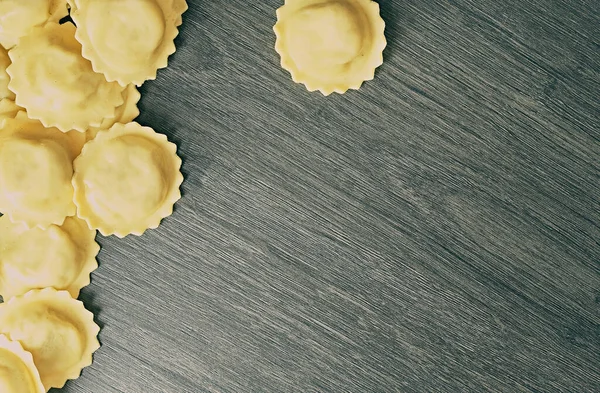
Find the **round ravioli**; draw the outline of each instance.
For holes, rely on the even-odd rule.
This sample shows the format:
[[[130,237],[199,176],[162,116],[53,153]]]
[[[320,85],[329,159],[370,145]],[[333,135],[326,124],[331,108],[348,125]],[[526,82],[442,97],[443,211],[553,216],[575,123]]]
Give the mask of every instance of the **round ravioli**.
[[[7,216],[1,216],[0,221],[0,294],[5,300],[17,295],[21,295],[32,289],[39,289],[47,287],[52,287],[59,290],[67,290],[73,298],[77,298],[81,289],[90,283],[90,273],[98,267],[96,257],[100,248],[94,239],[96,231],[90,230],[85,222],[75,217],[67,217],[62,226],[52,225],[44,230],[37,228],[28,229],[25,225],[12,223]]]
[[[123,0],[116,2],[101,0],[68,0],[72,8],[71,16],[78,27],[76,36],[83,48],[82,55],[91,62],[95,71],[104,74],[108,81],[116,81],[124,86],[130,83],[140,86],[146,80],[155,79],[158,69],[166,67],[168,57],[175,52],[174,40],[178,33],[177,26],[181,24],[181,15],[187,8],[186,2],[181,0]]]
[[[75,26],[70,23],[59,24],[50,22],[43,27],[34,28],[29,35],[22,38],[17,46],[8,52],[12,63],[7,69],[10,78],[9,87],[16,95],[16,104],[26,109],[30,118],[39,120],[47,127],[55,127],[64,132],[72,130],[83,132],[92,127],[100,126],[106,118],[115,118],[116,107],[123,104],[123,87],[116,83],[107,82],[103,76],[94,72],[89,61],[81,57],[81,46],[75,38]]]
[[[179,187],[184,179],[180,172],[181,160],[176,153],[176,146],[168,141],[165,135],[156,133],[153,129],[132,122],[127,124],[116,123],[110,130],[101,132],[91,141],[85,145],[80,156],[74,162],[73,184],[75,191],[74,199],[78,216],[86,220],[90,228],[97,229],[105,236],[114,234],[120,238],[129,234],[140,235],[148,228],[156,228],[162,219],[172,213],[174,204],[180,197]]]
[[[72,132],[63,133],[54,128],[46,128],[38,122],[27,119],[17,114],[16,118],[3,120],[3,125],[0,131],[0,212],[7,215],[12,222],[23,223],[29,228],[38,227],[43,229],[53,224],[61,225],[66,217],[75,214],[76,210],[73,201],[73,188],[71,182],[73,171],[72,160],[78,155],[85,140],[84,134]]]
[[[46,391],[41,382],[38,371],[33,361],[32,355],[23,349],[22,345],[17,341],[11,341],[6,335],[0,334],[0,391],[4,393],[43,393]]]
[[[141,97],[141,95],[134,84],[129,84],[123,92],[124,103],[116,109],[115,117],[111,119],[105,119],[100,127],[91,127],[86,133],[86,139],[89,140],[94,139],[97,134],[102,130],[107,130],[117,123],[121,123],[125,124],[134,120],[140,114],[137,104]]]
[[[277,10],[277,22],[274,28],[276,39],[275,49],[281,55],[281,66],[289,72],[295,82],[304,84],[309,91],[319,90],[324,96],[334,92],[343,93],[350,89],[358,89],[364,81],[373,79],[375,70],[383,61],[382,52],[386,45],[384,33],[385,23],[380,17],[378,4],[370,0],[286,0],[285,5]]]
[[[68,15],[67,0],[0,0],[0,44],[5,48],[11,48],[18,43],[20,38],[30,33],[32,28],[42,25],[49,21],[57,22],[64,17]]]
[[[57,291],[52,288],[46,288],[42,290],[32,290],[21,296],[13,297],[7,302],[0,305],[0,333],[6,334],[11,340],[19,341],[25,350],[32,354],[34,363],[37,368],[45,390],[52,388],[61,388],[68,379],[77,379],[82,369],[92,363],[92,354],[100,347],[97,337],[100,329],[93,319],[93,314],[86,309],[81,301],[73,299],[67,291]]]

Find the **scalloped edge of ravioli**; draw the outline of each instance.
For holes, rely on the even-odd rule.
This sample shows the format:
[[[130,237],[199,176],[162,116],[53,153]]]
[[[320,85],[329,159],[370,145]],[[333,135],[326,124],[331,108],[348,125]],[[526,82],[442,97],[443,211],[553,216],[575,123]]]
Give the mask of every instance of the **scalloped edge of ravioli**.
[[[100,127],[92,127],[86,131],[86,140],[88,141],[94,139],[97,134],[101,131],[110,129],[114,124],[119,123],[125,124],[131,122],[139,116],[140,112],[137,106],[138,103],[141,98],[141,95],[134,84],[129,84],[123,92],[124,102],[122,105],[116,108],[116,114],[114,119],[105,119]]]
[[[116,83],[106,81],[102,75],[94,72],[90,62],[81,56],[81,45],[75,38],[76,27],[70,23],[58,24],[53,22],[35,28],[14,47],[8,53],[12,63],[6,70],[10,78],[9,89],[16,94],[16,104],[26,109],[28,116],[32,119],[38,120],[47,127],[55,127],[64,132],[68,132],[73,130],[83,133],[89,128],[95,126],[100,126],[105,119],[114,118],[117,107],[123,104],[123,92],[125,88]],[[52,48],[60,50],[79,65],[83,76],[96,86],[95,93],[81,101],[73,100],[69,96],[79,89],[81,85],[69,86],[50,81],[45,81],[54,92],[54,96],[50,97],[47,92],[39,92],[32,88],[31,79],[28,75],[27,63],[35,60],[36,67],[40,67],[37,62],[52,60],[52,57],[39,57],[39,48]],[[36,85],[36,89],[44,84],[38,80]],[[82,79],[71,77],[73,82]],[[59,105],[61,108],[53,108],[52,105]],[[62,97],[56,98],[57,94],[61,93]]]
[[[82,56],[90,61],[95,72],[103,74],[109,82],[115,81],[122,86],[133,84],[140,86],[147,80],[156,80],[158,70],[167,67],[169,58],[176,50],[174,41],[179,33],[178,26],[182,25],[182,14],[189,8],[184,0],[145,0],[152,1],[162,10],[164,21],[164,32],[161,42],[153,52],[151,57],[140,58],[135,67],[135,71],[126,71],[121,68],[109,64],[95,46],[91,37],[92,32],[88,30],[85,20],[88,18],[86,6],[100,0],[68,0],[71,10],[71,17],[78,27],[75,36],[82,46]],[[119,11],[118,6],[111,6],[112,19]]]
[[[383,63],[383,51],[387,44],[384,32],[385,28],[385,23],[380,15],[379,4],[370,0],[286,0],[284,5],[276,10],[277,22],[273,28],[276,38],[275,49],[281,59],[281,67],[289,72],[294,82],[303,84],[309,92],[318,90],[325,96],[335,92],[342,94],[349,89],[359,89],[364,81],[373,80],[375,69]],[[287,27],[287,21],[296,13],[310,7],[328,3],[340,3],[353,8],[355,12],[362,13],[368,22],[369,30],[362,36],[370,36],[370,46],[366,52],[356,56],[353,60],[359,59],[364,64],[359,69],[336,80],[319,77],[319,70],[300,70],[296,65],[288,53],[286,41]]]
[[[80,156],[74,161],[74,174],[72,182],[74,189],[74,201],[77,208],[77,215],[88,223],[89,227],[97,230],[105,236],[113,235],[122,238],[130,234],[140,236],[148,229],[153,229],[159,226],[162,219],[171,215],[175,204],[181,197],[180,187],[183,181],[183,176],[180,171],[182,160],[177,154],[177,146],[168,140],[166,136],[155,131],[151,127],[142,126],[136,122],[132,122],[125,124],[117,123],[107,131],[102,131],[91,141],[85,144]],[[91,163],[88,157],[103,149],[107,143],[125,136],[138,136],[146,139],[162,149],[165,157],[171,157],[170,162],[166,163],[161,160],[157,162],[163,165],[163,176],[165,170],[171,173],[170,184],[165,185],[165,194],[161,203],[140,222],[123,222],[118,226],[105,223],[102,217],[97,216],[86,195],[86,170]]]
[[[26,118],[26,113],[21,111],[16,114],[15,118],[2,120],[0,134],[0,147],[7,141],[16,139],[33,140],[51,140],[59,144],[64,150],[68,156],[68,161],[72,169],[73,160],[78,156],[85,142],[85,135],[81,133],[75,132],[64,133],[55,128],[46,128],[40,122]],[[51,209],[45,208],[42,210],[46,212],[44,219],[40,219],[40,211],[29,211],[22,206],[15,209],[9,207],[10,203],[4,199],[8,196],[3,195],[4,190],[0,190],[0,211],[8,216],[11,221],[17,223],[22,223],[29,228],[37,227],[41,229],[44,229],[53,224],[58,225],[62,225],[66,217],[76,214],[76,207],[72,200],[72,196],[65,196],[61,201],[61,206]]]
[[[62,388],[68,380],[78,378],[84,368],[92,364],[92,355],[100,346],[97,336],[101,328],[94,321],[94,314],[85,308],[82,302],[71,297],[68,291],[58,291],[53,288],[45,288],[40,290],[32,290],[23,295],[14,297],[4,303],[0,304],[0,333],[4,333],[13,339],[9,325],[8,320],[17,320],[25,314],[26,316],[28,306],[42,304],[48,312],[54,315],[62,315],[63,319],[77,325],[80,336],[85,342],[80,361],[59,373],[51,373],[46,376],[46,370],[41,369],[36,358],[37,351],[29,348],[28,339],[19,339],[24,349],[32,354],[42,382],[46,390],[53,388]]]
[[[19,380],[24,380],[29,379],[30,384],[29,389],[24,393],[44,393],[46,390],[41,381],[39,373],[34,363],[31,353],[24,350],[20,342],[10,340],[5,334],[0,334],[0,350],[5,350],[21,361],[24,368],[28,375],[23,375]],[[2,358],[1,353],[0,358]]]
[[[182,25],[183,21],[182,16],[188,9],[188,5],[186,1],[187,0],[172,0],[173,2],[172,7],[174,11],[177,15],[177,17],[175,21],[175,26],[179,26]]]
[[[62,225],[52,225],[48,228],[42,231],[50,236],[49,228],[53,226],[62,231],[73,243],[77,259],[72,262],[79,270],[67,287],[60,287],[56,285],[50,285],[58,290],[67,290],[73,298],[77,298],[81,289],[91,283],[90,274],[99,267],[96,258],[101,248],[95,240],[96,231],[89,229],[86,222],[76,217],[67,217]],[[24,225],[11,222],[7,216],[0,217],[0,294],[5,300],[25,293],[32,289],[41,289],[38,287],[32,287],[24,283],[20,283],[17,277],[3,277],[6,273],[3,267],[3,250],[6,249],[7,243],[11,243],[31,230],[40,230],[39,228],[29,229]],[[22,250],[24,256],[29,256],[32,250]],[[8,280],[10,284],[5,283]]]
[[[10,66],[11,62],[8,52],[4,47],[0,46],[0,99],[9,99],[13,101],[15,100],[15,94],[8,87],[10,81],[10,77],[6,71],[6,69]]]
[[[67,0],[44,0],[40,2],[46,2],[48,6],[48,17],[38,23],[30,23],[31,14],[27,15],[22,15],[18,24],[21,30],[16,33],[7,28],[0,25],[0,45],[4,46],[6,49],[10,49],[18,44],[19,40],[30,33],[33,28],[42,26],[49,22],[54,22],[58,23],[64,17],[68,16]],[[23,0],[20,0],[19,6],[21,6],[27,2]],[[14,14],[14,9],[13,9],[13,17],[19,13]]]

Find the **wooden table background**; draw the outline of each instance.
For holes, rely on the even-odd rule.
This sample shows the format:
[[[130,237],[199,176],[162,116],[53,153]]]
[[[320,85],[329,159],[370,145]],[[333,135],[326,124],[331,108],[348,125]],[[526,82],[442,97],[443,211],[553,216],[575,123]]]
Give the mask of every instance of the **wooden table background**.
[[[360,90],[327,97],[308,92],[279,67],[272,29],[281,0],[191,0],[170,66],[142,87],[140,122],[168,135],[179,147],[185,178],[182,197],[173,215],[143,237],[101,238],[100,266],[81,297],[98,318],[102,346],[80,379],[68,383],[62,391],[102,393],[265,392],[600,392],[600,3],[596,0],[380,0],[388,42],[383,67]]]

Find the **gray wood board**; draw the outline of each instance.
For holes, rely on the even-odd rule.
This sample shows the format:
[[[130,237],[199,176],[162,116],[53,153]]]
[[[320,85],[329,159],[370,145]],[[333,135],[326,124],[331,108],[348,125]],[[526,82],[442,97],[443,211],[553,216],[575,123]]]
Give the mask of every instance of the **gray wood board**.
[[[100,238],[99,268],[81,297],[101,326],[101,348],[80,379],[67,383],[63,392],[529,392],[600,392],[600,7],[597,1],[380,0],[388,42],[383,67],[358,91],[324,97],[294,83],[279,65],[272,29],[281,0],[219,2],[191,0],[170,66],[142,87],[140,122],[168,135],[179,147],[185,180],[174,214],[142,237]]]

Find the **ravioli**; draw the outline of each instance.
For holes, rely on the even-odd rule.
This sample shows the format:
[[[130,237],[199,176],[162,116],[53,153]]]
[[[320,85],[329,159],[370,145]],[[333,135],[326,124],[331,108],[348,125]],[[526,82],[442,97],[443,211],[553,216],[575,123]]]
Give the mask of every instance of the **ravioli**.
[[[67,290],[74,299],[78,297],[80,289],[90,283],[90,273],[98,267],[96,256],[100,249],[95,240],[96,231],[90,230],[85,222],[75,217],[67,217],[62,226],[52,225],[44,230],[37,228],[28,229],[25,225],[10,222],[7,216],[1,216],[0,221],[0,294],[6,300],[14,296],[21,295],[32,289],[39,289],[47,287],[52,287],[59,290]]]
[[[71,16],[77,27],[76,38],[82,44],[82,56],[90,60],[95,71],[104,74],[108,81],[116,81],[123,86],[132,83],[139,86],[146,80],[155,79],[158,69],[166,67],[168,58],[176,49],[173,41],[178,34],[177,26],[182,23],[181,15],[187,8],[187,3],[182,0],[123,0],[116,2],[101,0],[68,0],[71,7]]]
[[[373,79],[375,70],[383,61],[382,52],[386,45],[384,33],[385,24],[379,15],[379,7],[377,3],[369,0],[286,0],[285,5],[277,10],[277,22],[274,27],[276,38],[275,48],[281,58],[281,67],[290,72],[294,82],[304,84],[309,91],[319,90],[324,96],[334,92],[343,93],[350,89],[358,89],[364,81]]]
[[[53,388],[62,388],[68,379],[76,379],[80,374],[82,369],[92,364],[92,355],[100,346],[97,338],[100,328],[93,322],[93,314],[86,309],[81,301],[73,299],[67,291],[57,291],[52,288],[46,288],[42,290],[32,290],[21,296],[14,297],[0,305],[0,333],[6,334],[9,338],[20,342],[25,350],[32,354],[34,363],[38,370],[43,385],[46,390]]]
[[[78,378],[83,368],[91,365],[93,355],[100,346],[97,336],[100,330],[93,316],[77,298],[82,288],[90,283],[90,275],[98,266],[96,258],[100,248],[95,239],[96,229],[105,235],[140,235],[172,213],[174,204],[182,197],[179,188],[183,180],[176,146],[151,128],[132,122],[140,113],[137,105],[141,97],[136,87],[156,77],[157,70],[167,66],[169,56],[175,52],[174,41],[188,6],[186,0],[67,0],[43,0],[0,0],[0,296],[4,299],[0,306],[0,393],[39,393],[64,386],[68,380]],[[74,23],[58,23],[70,9]]]
[[[162,219],[172,213],[174,204],[180,197],[179,187],[184,179],[180,171],[181,160],[176,153],[176,146],[168,141],[165,135],[156,133],[152,128],[142,126],[135,122],[125,124],[117,123],[110,130],[101,132],[91,141],[85,145],[80,156],[74,162],[73,186],[75,191],[74,201],[77,206],[77,215],[87,221],[89,227],[98,230],[105,236],[114,234],[120,238],[129,234],[140,235],[147,229],[157,227]]]
[[[0,0],[0,44],[5,48],[9,49],[16,45],[21,38],[30,33],[33,28],[44,24],[49,21],[56,22],[68,15],[67,0]]]
[[[85,140],[83,134],[71,132],[63,133],[54,128],[46,128],[38,122],[26,119],[24,113],[13,119],[4,119],[0,135],[0,212],[7,215],[12,222],[22,223],[29,228],[37,227],[44,229],[52,224],[61,225],[67,216],[75,215],[76,210],[73,200],[73,188],[71,182],[73,172],[72,161],[78,155]]]
[[[125,124],[134,120],[140,114],[137,104],[141,97],[141,95],[134,84],[129,84],[123,92],[124,103],[116,109],[115,117],[111,119],[105,119],[99,127],[91,127],[86,133],[86,139],[89,140],[93,139],[101,130],[107,130],[112,127],[116,123],[121,123]]]
[[[0,391],[3,393],[43,393],[46,391],[41,382],[39,374],[35,365],[31,354],[23,349],[22,345],[17,341],[12,341],[6,336],[0,333]]]
[[[16,104],[26,109],[29,117],[38,120],[47,127],[55,127],[64,132],[72,130],[85,132],[89,127],[99,127],[106,118],[115,118],[116,108],[124,103],[122,92],[125,88],[116,83],[107,82],[103,76],[94,72],[89,61],[81,57],[81,46],[75,38],[75,26],[70,23],[59,24],[49,23],[42,27],[36,27],[13,48],[8,52],[12,63],[6,70],[10,77],[9,87],[16,95]]]

